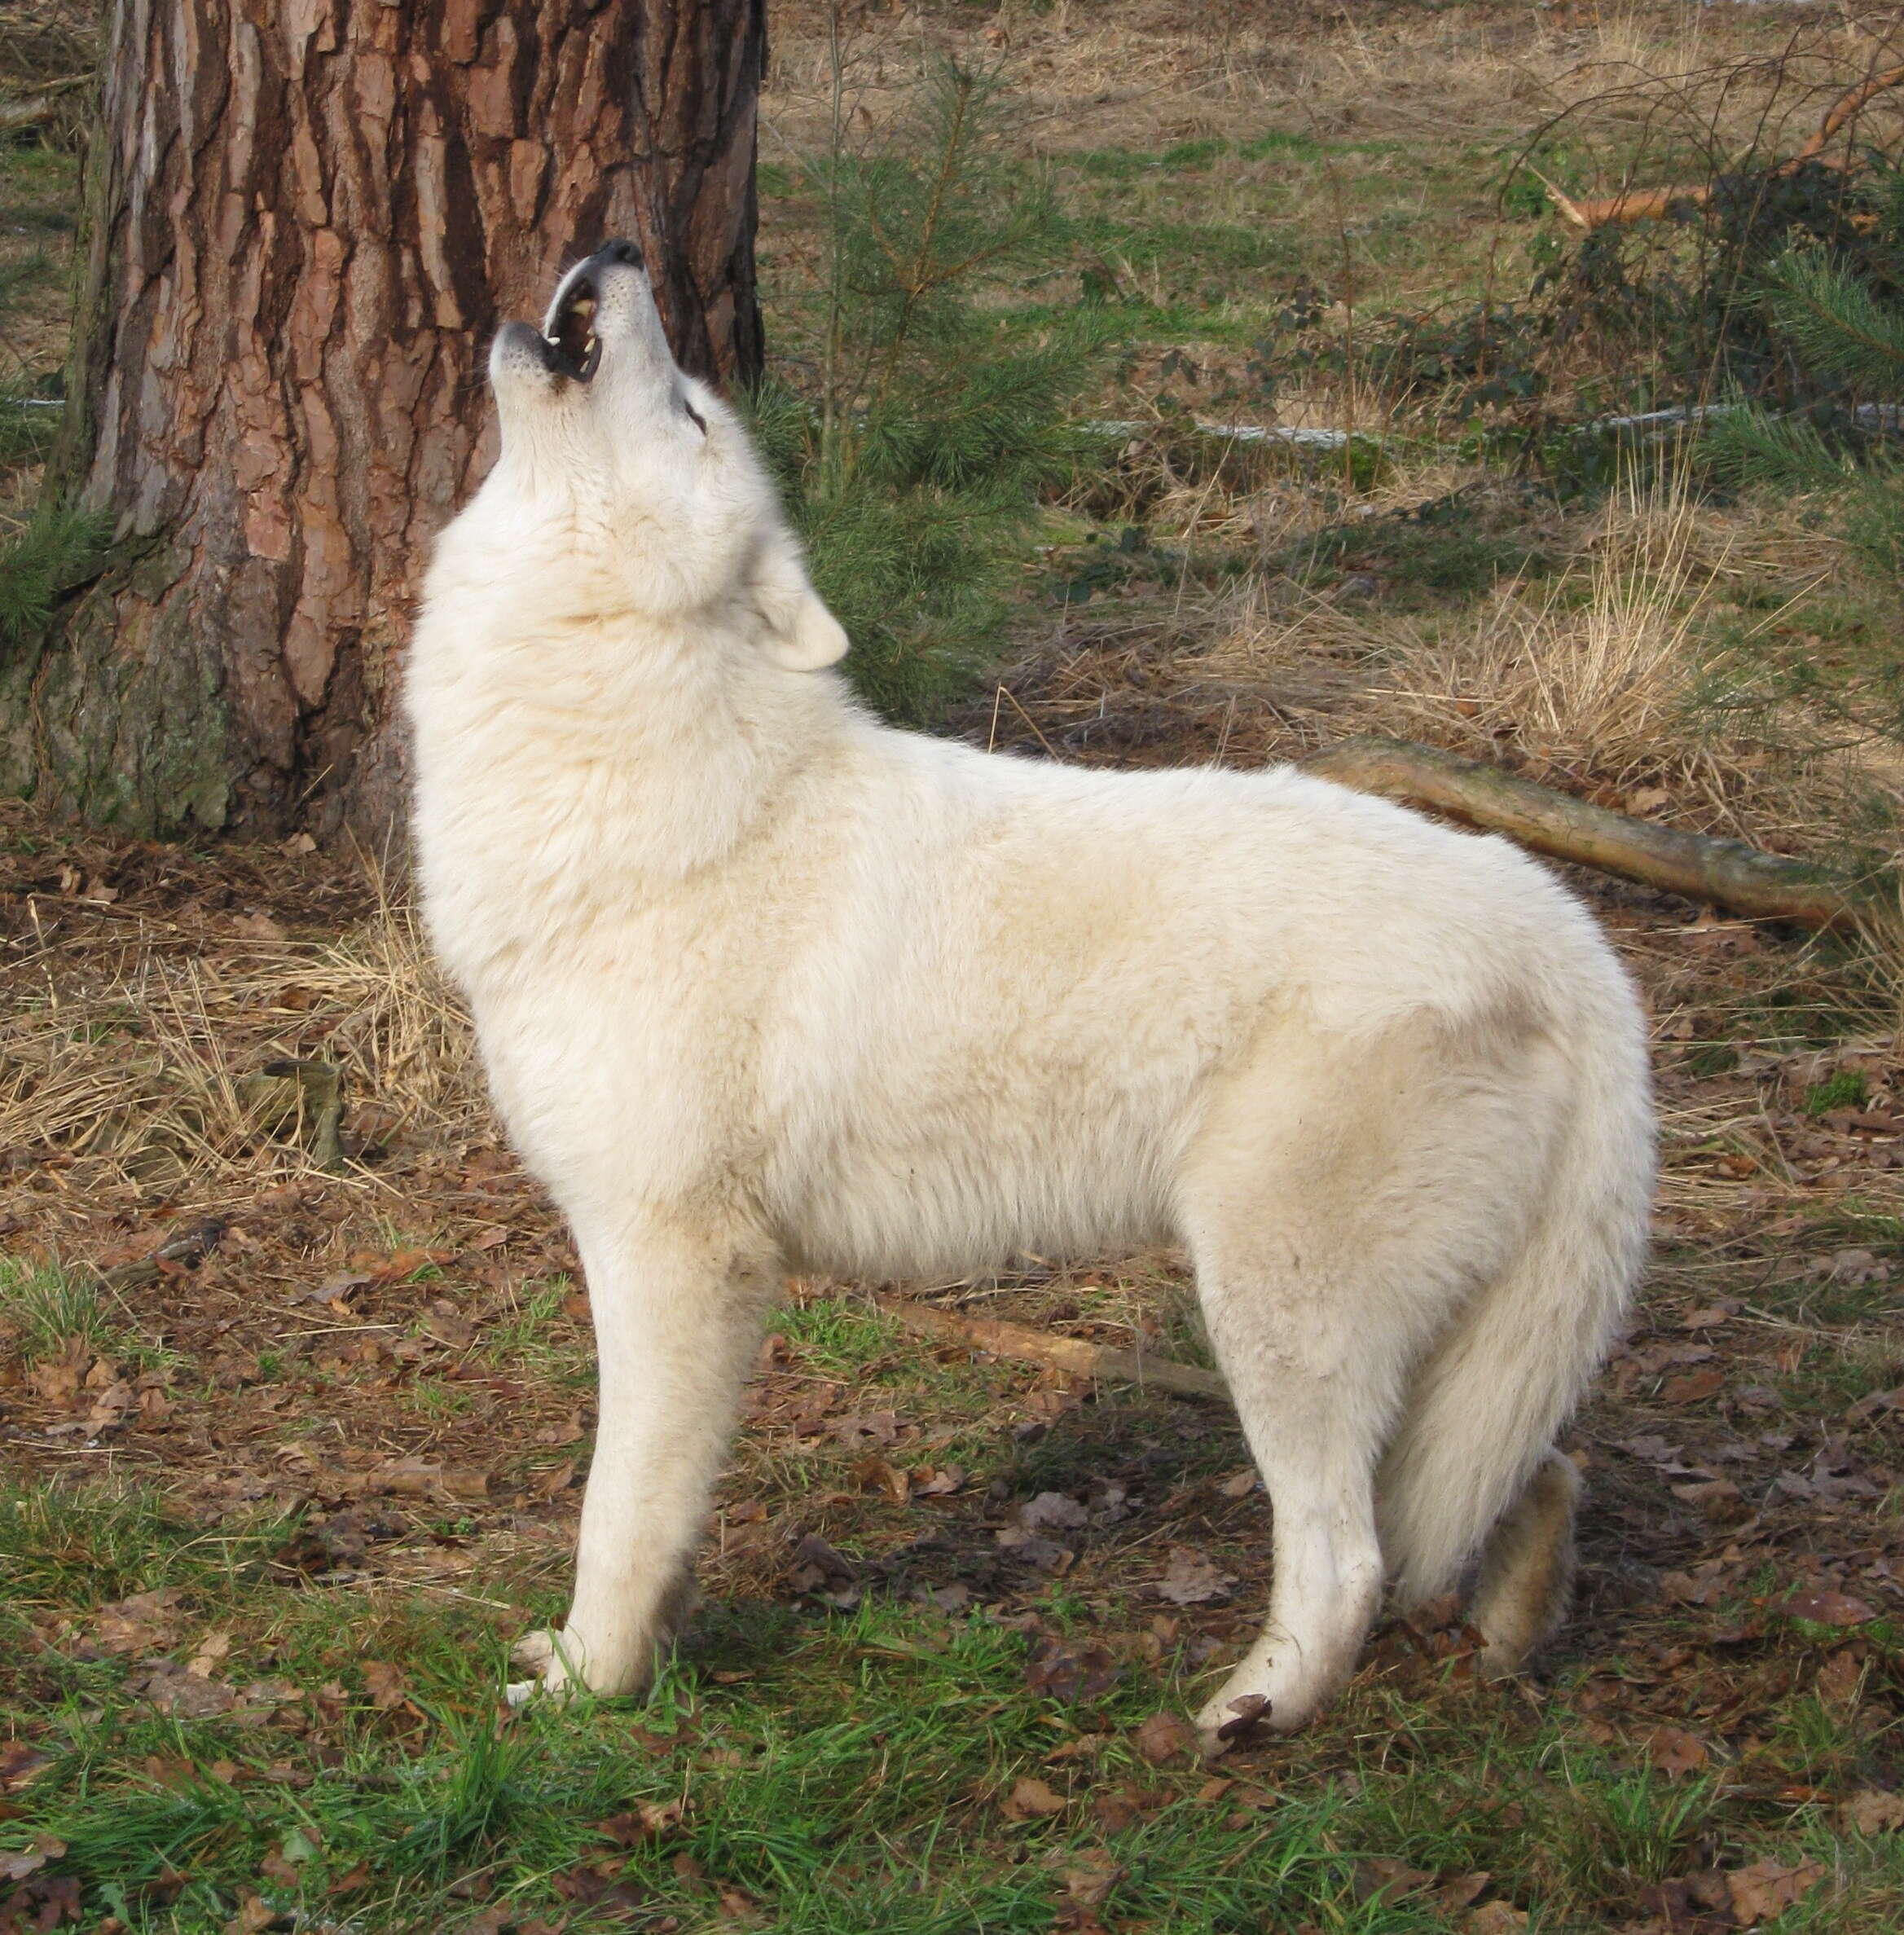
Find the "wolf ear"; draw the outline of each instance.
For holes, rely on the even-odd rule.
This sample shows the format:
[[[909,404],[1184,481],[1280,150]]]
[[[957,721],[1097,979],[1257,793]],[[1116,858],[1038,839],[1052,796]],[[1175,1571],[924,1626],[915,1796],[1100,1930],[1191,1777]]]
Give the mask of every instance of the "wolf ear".
[[[763,649],[772,662],[787,670],[806,672],[820,670],[836,663],[848,650],[848,636],[815,591],[792,536],[781,533],[764,546],[754,561],[751,591],[763,627]]]

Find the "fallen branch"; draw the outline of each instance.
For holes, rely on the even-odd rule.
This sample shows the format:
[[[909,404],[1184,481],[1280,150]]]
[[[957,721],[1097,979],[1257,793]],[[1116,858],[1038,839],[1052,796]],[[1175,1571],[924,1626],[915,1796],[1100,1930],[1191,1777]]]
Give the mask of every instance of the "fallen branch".
[[[103,1269],[94,1268],[102,1288],[117,1295],[157,1282],[164,1275],[195,1269],[218,1246],[228,1226],[217,1218],[204,1218],[176,1228],[147,1256]]]
[[[1696,834],[1626,816],[1440,750],[1407,741],[1362,737],[1342,742],[1304,762],[1305,771],[1354,789],[1424,806],[1506,836],[1539,853],[1589,866],[1754,918],[1782,921],[1816,929],[1854,930],[1867,911],[1853,891],[1825,869],[1735,841]]]
[[[42,84],[36,92],[23,96],[0,93],[0,134],[16,133],[51,121],[64,110],[67,96],[90,83],[95,77],[89,73],[62,77]]]
[[[873,1299],[879,1308],[912,1331],[978,1351],[1018,1361],[1048,1365],[1077,1374],[1119,1380],[1203,1399],[1229,1400],[1228,1387],[1216,1374],[1161,1358],[1046,1332],[1010,1322],[969,1317],[897,1296],[881,1295]]]
[[[1629,191],[1601,200],[1577,203],[1537,171],[1532,169],[1544,187],[1554,207],[1565,220],[1583,229],[1665,217],[1675,204],[1708,206],[1715,191],[1713,183]],[[1875,96],[1904,84],[1904,64],[1880,72],[1843,94],[1827,113],[1818,130],[1791,156],[1765,170],[1768,178],[1789,175],[1808,162],[1823,161],[1823,151],[1833,137]],[[1849,169],[1849,164],[1823,161],[1824,166]]]

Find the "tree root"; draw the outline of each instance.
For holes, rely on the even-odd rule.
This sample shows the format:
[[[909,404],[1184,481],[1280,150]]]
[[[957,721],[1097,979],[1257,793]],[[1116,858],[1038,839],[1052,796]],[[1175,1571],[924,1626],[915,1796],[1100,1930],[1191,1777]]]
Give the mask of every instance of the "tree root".
[[[1814,929],[1858,930],[1873,910],[1845,883],[1818,866],[1764,851],[1744,842],[1653,825],[1414,741],[1360,737],[1343,742],[1304,761],[1304,770],[1348,787],[1423,806],[1506,836],[1538,853],[1591,867],[1753,918],[1784,921]]]
[[[1001,1357],[1053,1366],[1080,1375],[1115,1379],[1202,1399],[1228,1401],[1228,1387],[1218,1374],[1169,1360],[1043,1331],[1024,1325],[1000,1320],[972,1317],[892,1295],[878,1295],[873,1299],[877,1307],[913,1332]]]

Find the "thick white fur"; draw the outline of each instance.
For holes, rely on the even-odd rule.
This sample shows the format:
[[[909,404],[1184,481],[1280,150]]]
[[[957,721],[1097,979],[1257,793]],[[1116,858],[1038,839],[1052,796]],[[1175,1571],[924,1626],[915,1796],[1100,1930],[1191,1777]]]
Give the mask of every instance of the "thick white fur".
[[[491,359],[504,433],[500,461],[438,548],[409,674],[420,877],[435,944],[471,1001],[496,1099],[519,1149],[571,1219],[588,1278],[600,1351],[601,1425],[583,1513],[574,1602],[546,1674],[612,1691],[644,1680],[681,1595],[765,1309],[786,1269],[882,1278],[987,1268],[1017,1252],[1090,1254],[1163,1238],[1188,1246],[1213,1343],[1274,1506],[1274,1585],[1264,1634],[1199,1717],[1211,1737],[1242,1695],[1266,1695],[1273,1726],[1301,1725],[1351,1673],[1387,1578],[1411,1599],[1445,1590],[1533,1481],[1620,1316],[1641,1256],[1652,1178],[1652,1121],[1641,1015],[1629,983],[1588,914],[1540,867],[1500,840],[1468,837],[1291,770],[1104,774],[993,755],[877,725],[824,666],[844,650],[733,413],[673,367],[639,269],[599,274],[601,369],[587,388],[552,376],[507,334]]]

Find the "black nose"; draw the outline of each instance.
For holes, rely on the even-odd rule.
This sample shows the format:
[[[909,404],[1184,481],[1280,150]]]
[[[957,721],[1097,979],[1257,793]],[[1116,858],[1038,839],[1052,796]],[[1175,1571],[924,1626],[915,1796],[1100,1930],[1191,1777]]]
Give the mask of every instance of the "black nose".
[[[638,244],[627,239],[617,238],[606,242],[597,253],[597,260],[605,262],[620,264],[641,270],[644,266],[644,256]]]

